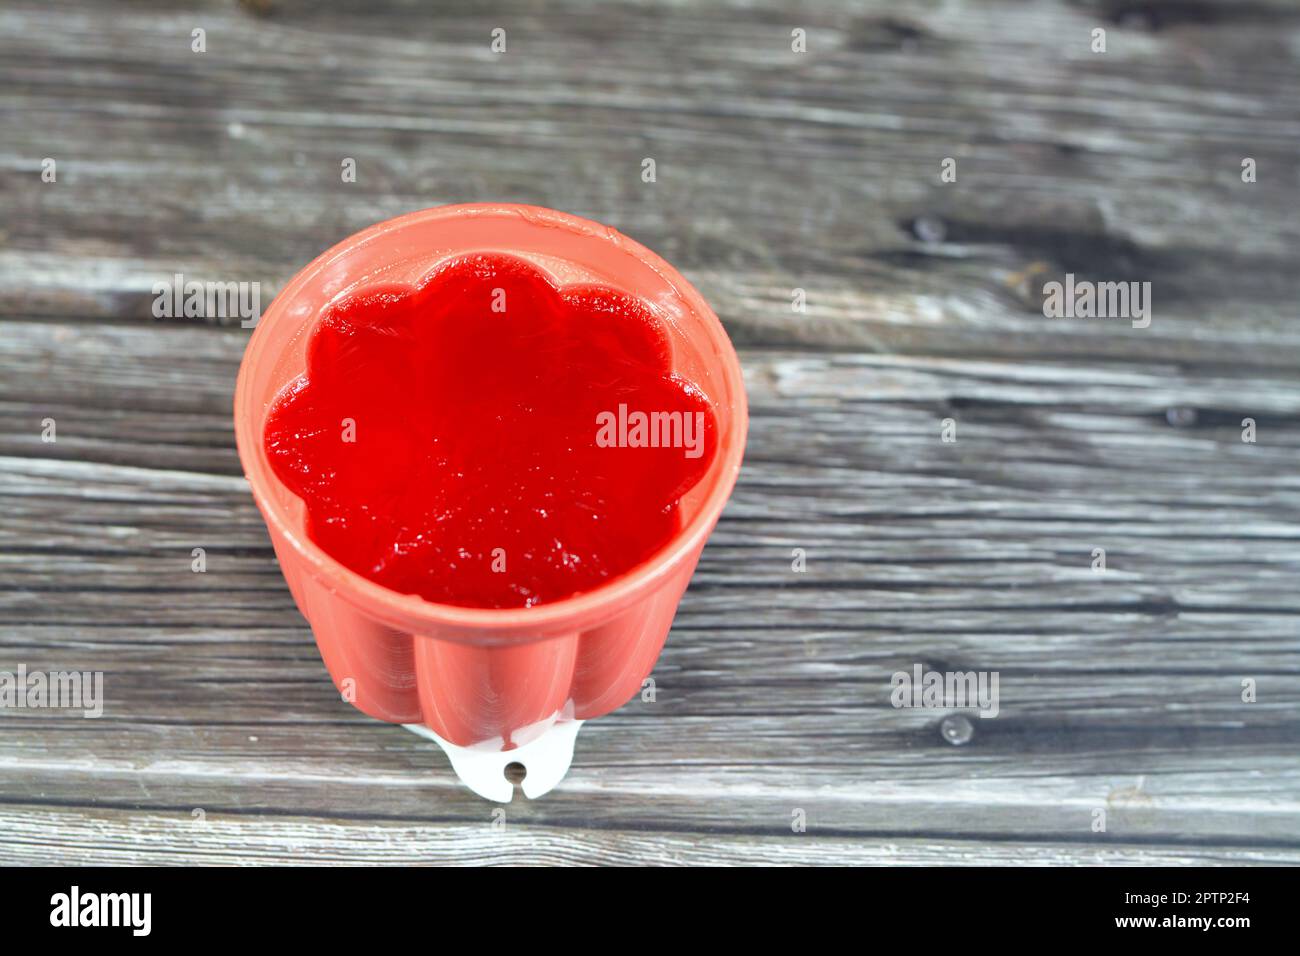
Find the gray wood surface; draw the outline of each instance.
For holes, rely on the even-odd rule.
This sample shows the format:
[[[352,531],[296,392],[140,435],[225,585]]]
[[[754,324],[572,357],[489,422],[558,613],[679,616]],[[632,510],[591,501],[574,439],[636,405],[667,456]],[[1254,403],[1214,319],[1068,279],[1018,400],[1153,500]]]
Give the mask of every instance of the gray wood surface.
[[[793,13],[774,0],[731,4],[137,2],[6,1],[0,9],[0,670],[104,670],[107,706],[99,721],[52,710],[0,710],[0,863],[94,862],[713,863],[1300,863],[1300,422],[1297,239],[1300,7],[1287,3],[853,2]],[[753,414],[747,463],[655,671],[657,701],[636,701],[583,729],[571,775],[548,797],[498,809],[460,788],[441,753],[405,731],[369,720],[338,698],[280,575],[234,451],[230,393],[248,332],[235,323],[153,320],[151,285],[171,278],[263,282],[264,300],[320,250],[369,223],[428,205],[483,199],[535,202],[605,221],[669,257],[710,299],[742,352]],[[1001,713],[956,747],[938,729],[949,711],[893,709],[889,676],[914,666],[1000,672]],[[1069,272],[1093,281],[1151,281],[1153,324],[1043,317],[1042,284]],[[792,28],[807,29],[808,53],[790,52]],[[492,28],[507,29],[507,53],[489,51]],[[807,290],[807,314],[791,312],[791,289]],[[357,159],[357,182],[341,183],[342,158]],[[206,548],[208,572],[191,572],[192,548]],[[957,182],[939,181],[944,157],[957,159]],[[190,52],[193,28],[206,29],[207,53]],[[640,181],[645,156],[657,160],[657,183]],[[1090,51],[1093,28],[1107,30],[1107,52]],[[1244,157],[1257,161],[1258,182],[1242,183]],[[807,572],[791,571],[792,549],[806,549]],[[57,420],[57,443],[41,441],[44,418]],[[40,180],[45,157],[57,160],[57,182]]]

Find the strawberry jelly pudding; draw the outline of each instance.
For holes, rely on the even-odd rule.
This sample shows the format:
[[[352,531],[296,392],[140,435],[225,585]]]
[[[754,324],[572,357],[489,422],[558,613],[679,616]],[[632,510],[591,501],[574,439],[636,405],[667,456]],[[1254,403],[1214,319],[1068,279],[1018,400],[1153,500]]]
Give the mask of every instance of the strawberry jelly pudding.
[[[306,372],[288,384],[272,404],[262,438],[275,476],[306,503],[306,534],[345,567],[387,588],[437,603],[479,608],[520,608],[553,602],[591,590],[633,569],[666,546],[682,528],[678,500],[707,473],[717,449],[717,422],[710,402],[696,385],[671,372],[667,332],[644,302],[608,287],[585,285],[560,288],[524,259],[498,253],[462,255],[444,263],[414,288],[369,287],[331,303],[310,335]]]

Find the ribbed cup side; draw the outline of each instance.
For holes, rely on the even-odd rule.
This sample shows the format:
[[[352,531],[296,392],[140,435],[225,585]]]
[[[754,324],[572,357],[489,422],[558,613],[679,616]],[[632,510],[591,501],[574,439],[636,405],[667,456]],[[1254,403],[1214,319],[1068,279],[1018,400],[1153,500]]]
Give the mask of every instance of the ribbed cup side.
[[[557,719],[591,719],[611,712],[635,696],[654,667],[669,632],[679,602],[699,558],[698,551],[674,570],[661,586],[604,624],[568,634],[514,644],[478,645],[435,635],[404,633],[365,614],[291,562],[284,565],[285,577],[300,609],[310,623],[325,666],[343,698],[371,717],[394,723],[420,723],[459,746],[484,745],[508,750],[528,742]]]

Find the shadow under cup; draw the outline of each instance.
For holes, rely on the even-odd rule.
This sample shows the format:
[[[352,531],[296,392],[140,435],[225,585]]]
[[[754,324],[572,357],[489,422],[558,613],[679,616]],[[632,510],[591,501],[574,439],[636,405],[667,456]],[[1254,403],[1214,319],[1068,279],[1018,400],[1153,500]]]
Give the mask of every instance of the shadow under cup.
[[[294,600],[310,624],[327,669],[344,698],[372,717],[395,723],[423,725],[450,743],[512,749],[538,737],[557,720],[596,718],[620,706],[640,690],[666,639],[676,608],[738,475],[746,435],[748,410],[737,356],[719,320],[694,288],[656,254],[603,225],[543,208],[511,205],[460,205],[415,212],[368,228],[324,253],[293,278],[258,322],[243,358],[235,393],[236,438],[242,463]],[[639,298],[657,315],[670,337],[674,371],[695,383],[712,402],[719,444],[705,477],[680,502],[682,529],[661,551],[617,579],[571,598],[530,608],[485,609],[443,605],[386,589],[337,563],[306,536],[306,504],[276,479],[263,446],[263,430],[269,408],[281,389],[305,372],[310,334],[325,308],[336,299],[373,283],[414,285],[446,259],[472,252],[505,253],[527,259],[561,285],[598,283]]]

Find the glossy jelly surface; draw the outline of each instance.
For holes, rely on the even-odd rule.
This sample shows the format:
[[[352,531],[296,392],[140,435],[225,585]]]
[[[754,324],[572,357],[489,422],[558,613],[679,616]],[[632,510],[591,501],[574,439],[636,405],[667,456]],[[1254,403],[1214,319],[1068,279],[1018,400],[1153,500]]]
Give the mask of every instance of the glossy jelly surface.
[[[334,303],[311,332],[306,373],[279,394],[268,413],[263,438],[275,475],[307,504],[307,534],[338,562],[388,588],[440,603],[483,608],[529,607],[586,592],[632,569],[667,544],[681,526],[678,499],[706,474],[716,449],[716,419],[704,394],[671,372],[667,333],[643,302],[608,287],[558,286],[528,262],[509,255],[461,255],[438,269],[416,288],[372,288]]]

